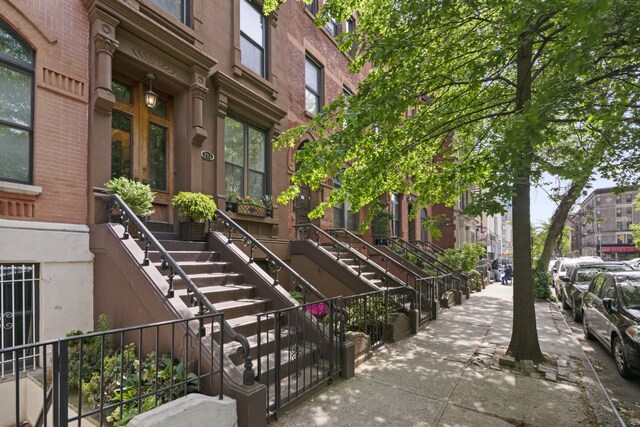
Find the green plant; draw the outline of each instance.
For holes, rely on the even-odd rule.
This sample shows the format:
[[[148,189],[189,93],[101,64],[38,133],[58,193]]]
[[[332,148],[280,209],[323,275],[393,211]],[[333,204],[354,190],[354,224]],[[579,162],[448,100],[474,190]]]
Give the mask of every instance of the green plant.
[[[450,248],[445,250],[445,253],[440,256],[440,261],[454,268],[459,270],[463,273],[469,273],[475,271],[479,257],[485,254],[486,248],[479,244],[472,244],[464,243],[463,247],[455,248]]]
[[[82,340],[78,339],[69,341],[68,350],[68,358],[69,362],[68,366],[68,377],[69,387],[73,390],[77,390],[81,387],[81,382],[89,381],[93,372],[99,371],[100,365],[100,356],[103,339],[99,336],[92,336]],[[108,321],[105,314],[100,314],[98,318],[96,332],[108,331],[109,327]],[[104,335],[104,346],[105,350],[110,349],[112,341],[111,335]],[[67,333],[66,337],[72,337],[82,335],[85,333],[77,329]],[[80,354],[82,351],[82,378],[80,378]]]
[[[119,406],[107,415],[107,421],[116,426],[126,425],[136,414],[144,412],[169,401],[171,397],[176,398],[198,390],[196,375],[188,372],[184,364],[175,362],[168,354],[157,355],[153,352],[147,355],[144,359],[140,360],[137,355],[135,344],[127,344],[125,348],[105,356],[103,360],[103,377],[101,378],[99,369],[93,372],[89,381],[84,381],[82,387],[83,394],[88,402],[95,407],[100,407],[102,397],[102,404],[110,404],[128,400],[135,399],[122,405],[122,410]],[[153,392],[187,380],[187,386],[180,385],[170,390],[159,391],[155,396]],[[150,394],[138,400],[134,398]]]
[[[549,286],[550,279],[548,274],[544,268],[536,267],[533,269],[534,291],[534,296],[536,300],[546,300],[557,301],[556,297],[552,294],[550,284]]]
[[[125,177],[120,177],[109,180],[105,185],[109,194],[115,194],[119,196],[128,207],[132,210],[134,214],[141,217],[151,215],[154,211],[152,208],[155,195],[148,184],[144,184],[140,182],[131,180]]]
[[[303,304],[305,303],[304,298],[301,292],[296,290],[289,292],[292,298],[294,298],[298,303]]]
[[[203,222],[211,219],[215,214],[217,206],[212,196],[196,192],[180,192],[172,198],[172,203],[178,210],[178,215],[181,217],[186,217],[195,222]]]

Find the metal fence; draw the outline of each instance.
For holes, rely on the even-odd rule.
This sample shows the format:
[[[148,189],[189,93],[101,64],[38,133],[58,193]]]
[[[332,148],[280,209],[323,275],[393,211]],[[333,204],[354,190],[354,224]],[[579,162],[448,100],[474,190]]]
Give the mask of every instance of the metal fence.
[[[211,330],[220,320],[221,314],[149,324],[145,325],[71,336],[62,339],[23,345],[0,350],[1,360],[13,360],[13,374],[2,374],[3,381],[13,380],[15,387],[15,414],[0,414],[0,424],[44,426],[91,425],[121,425],[136,415],[179,397],[196,391],[223,396],[223,348],[224,336],[220,337],[220,344],[214,343],[213,334],[204,335],[204,330]],[[25,354],[37,355],[31,367],[20,363]],[[25,391],[40,388],[40,397],[36,399]]]
[[[271,417],[276,418],[282,409],[318,386],[332,380],[341,370],[341,352],[344,341],[344,317],[337,298],[318,301],[280,310],[275,310],[258,315],[258,338],[257,355],[255,361],[257,365],[257,380],[267,386],[268,413]]]

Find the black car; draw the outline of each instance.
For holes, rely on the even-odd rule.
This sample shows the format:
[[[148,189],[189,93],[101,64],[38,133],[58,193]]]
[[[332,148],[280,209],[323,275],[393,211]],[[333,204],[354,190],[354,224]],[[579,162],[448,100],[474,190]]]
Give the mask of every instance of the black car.
[[[640,371],[640,271],[630,271],[626,272],[607,272],[598,274],[592,281],[583,300],[583,310],[584,314],[583,323],[584,334],[587,339],[595,337],[612,352],[618,372],[625,378],[631,377],[634,371]]]
[[[582,320],[582,303],[583,295],[587,290],[591,281],[598,273],[608,271],[633,271],[633,268],[622,262],[603,262],[587,261],[585,262],[580,262],[567,268],[566,274],[562,279],[562,284],[556,291],[565,310],[571,309],[573,314],[573,319],[578,322]]]

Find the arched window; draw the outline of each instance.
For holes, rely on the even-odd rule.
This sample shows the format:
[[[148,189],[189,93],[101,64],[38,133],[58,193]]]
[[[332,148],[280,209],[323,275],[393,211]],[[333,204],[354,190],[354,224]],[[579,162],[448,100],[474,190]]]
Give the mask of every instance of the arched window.
[[[428,241],[428,228],[424,227],[428,219],[428,216],[426,208],[422,208],[420,212],[420,221],[421,239],[424,243]]]
[[[6,22],[0,20],[0,180],[31,184],[33,177],[32,165],[33,151],[33,101],[35,53],[33,48],[15,32],[11,28]]]

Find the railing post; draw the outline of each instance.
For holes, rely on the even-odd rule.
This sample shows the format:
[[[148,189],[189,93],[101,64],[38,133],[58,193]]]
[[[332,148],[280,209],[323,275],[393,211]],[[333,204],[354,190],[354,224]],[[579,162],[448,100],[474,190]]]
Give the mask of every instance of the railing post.
[[[54,427],[58,427],[64,425],[60,423],[60,415],[59,411],[60,403],[60,377],[59,373],[60,369],[59,346],[59,341],[52,344],[52,382],[53,404],[53,421]]]
[[[66,426],[68,419],[68,367],[69,363],[68,352],[68,341],[65,340],[60,341],[59,358],[59,393],[60,391],[59,400],[59,414],[61,426]]]

